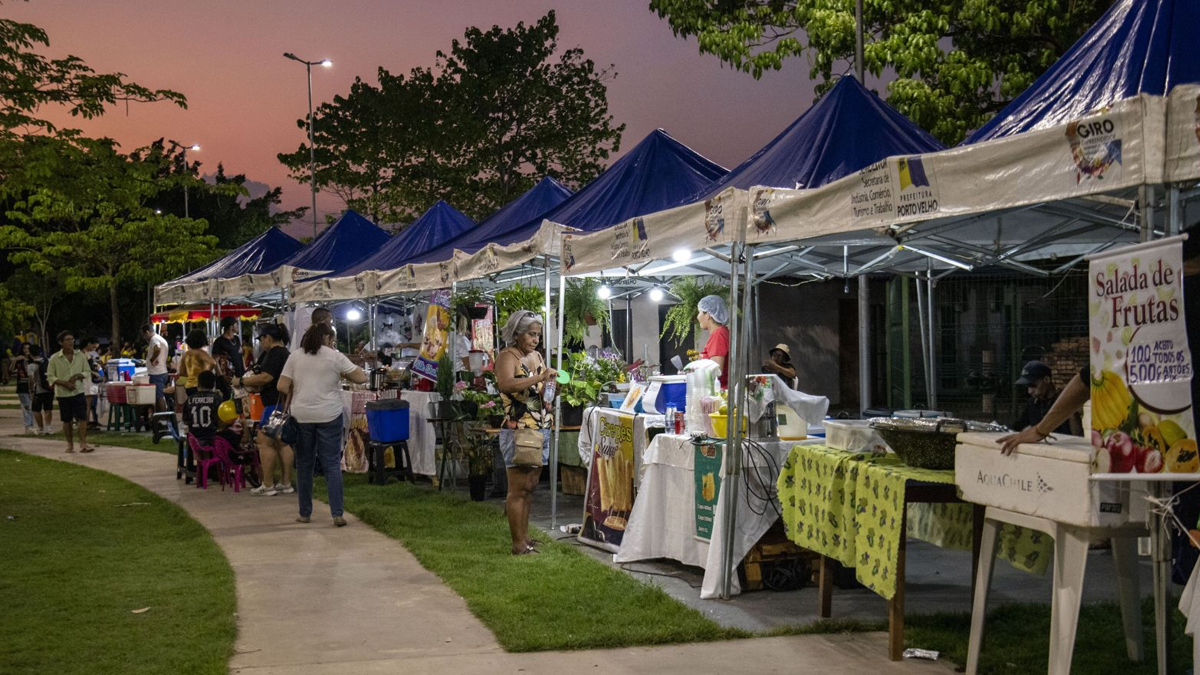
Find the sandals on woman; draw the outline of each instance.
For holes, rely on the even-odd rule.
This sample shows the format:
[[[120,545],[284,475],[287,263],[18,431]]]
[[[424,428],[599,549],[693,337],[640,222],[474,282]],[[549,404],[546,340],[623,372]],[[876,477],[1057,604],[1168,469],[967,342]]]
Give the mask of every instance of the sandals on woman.
[[[90,453],[95,451],[95,447],[91,446],[83,446],[80,451],[82,453]]]
[[[533,545],[528,545],[523,551],[513,553],[514,556],[537,554],[541,554]]]

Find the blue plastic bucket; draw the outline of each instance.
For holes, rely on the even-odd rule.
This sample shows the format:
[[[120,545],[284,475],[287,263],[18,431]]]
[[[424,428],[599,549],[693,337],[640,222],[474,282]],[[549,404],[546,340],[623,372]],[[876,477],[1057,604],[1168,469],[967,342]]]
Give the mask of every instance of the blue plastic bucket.
[[[410,424],[409,405],[408,401],[397,399],[368,401],[365,406],[369,433],[372,441],[383,443],[392,443],[409,439]]]

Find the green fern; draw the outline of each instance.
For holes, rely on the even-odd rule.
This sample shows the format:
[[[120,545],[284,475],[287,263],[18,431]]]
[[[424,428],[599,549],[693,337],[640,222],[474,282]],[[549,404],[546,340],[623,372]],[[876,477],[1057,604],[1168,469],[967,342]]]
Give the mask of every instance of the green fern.
[[[596,277],[568,279],[564,298],[565,344],[582,343],[586,337],[588,329],[587,318],[590,315],[603,331],[610,327],[610,318],[607,303],[598,296],[597,292],[601,284]]]
[[[708,295],[717,295],[729,303],[729,286],[710,279],[701,284],[696,276],[681,276],[672,281],[670,291],[680,302],[671,307],[665,316],[661,337],[668,337],[676,347],[684,343],[690,332],[695,342],[698,337],[700,328],[697,319],[697,307],[699,300]]]

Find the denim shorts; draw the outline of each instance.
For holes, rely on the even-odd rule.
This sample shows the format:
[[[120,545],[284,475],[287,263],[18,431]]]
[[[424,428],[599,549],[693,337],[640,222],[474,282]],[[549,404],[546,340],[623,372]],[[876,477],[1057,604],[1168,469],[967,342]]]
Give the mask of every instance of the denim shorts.
[[[148,376],[149,382],[155,386],[156,390],[156,400],[164,398],[164,390],[166,385],[169,381],[169,374],[163,373],[165,374],[151,375]]]
[[[515,452],[515,435],[514,430],[508,429],[501,429],[499,436],[499,441],[501,453],[503,457],[506,469],[515,467],[513,463]],[[547,429],[542,430],[543,439],[542,462],[543,466],[549,464],[549,450],[551,435],[551,431]]]

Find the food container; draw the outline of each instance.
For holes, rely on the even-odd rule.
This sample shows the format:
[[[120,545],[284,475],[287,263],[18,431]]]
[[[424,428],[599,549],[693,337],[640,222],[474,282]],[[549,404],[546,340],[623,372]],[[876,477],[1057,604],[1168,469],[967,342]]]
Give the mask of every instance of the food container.
[[[782,440],[802,440],[807,438],[808,423],[789,407],[777,402],[776,413],[778,428],[778,437]]]
[[[906,464],[915,468],[942,470],[953,469],[955,465],[955,451],[958,434],[969,431],[978,432],[997,432],[1006,430],[1003,426],[971,422],[952,418],[921,419],[884,418],[873,418],[870,422],[871,426]]]
[[[128,403],[127,394],[127,383],[123,382],[112,382],[106,384],[105,395],[106,400],[111,404],[124,404]]]
[[[871,427],[870,420],[835,420],[829,419],[824,421],[826,445],[832,448],[852,452],[867,452],[882,453],[889,450],[887,444]]]
[[[131,385],[127,386],[127,400],[130,405],[155,405],[157,396],[155,385],[147,384],[142,385]]]
[[[132,376],[132,383],[135,385],[149,385],[150,383],[148,374],[141,374]]]

